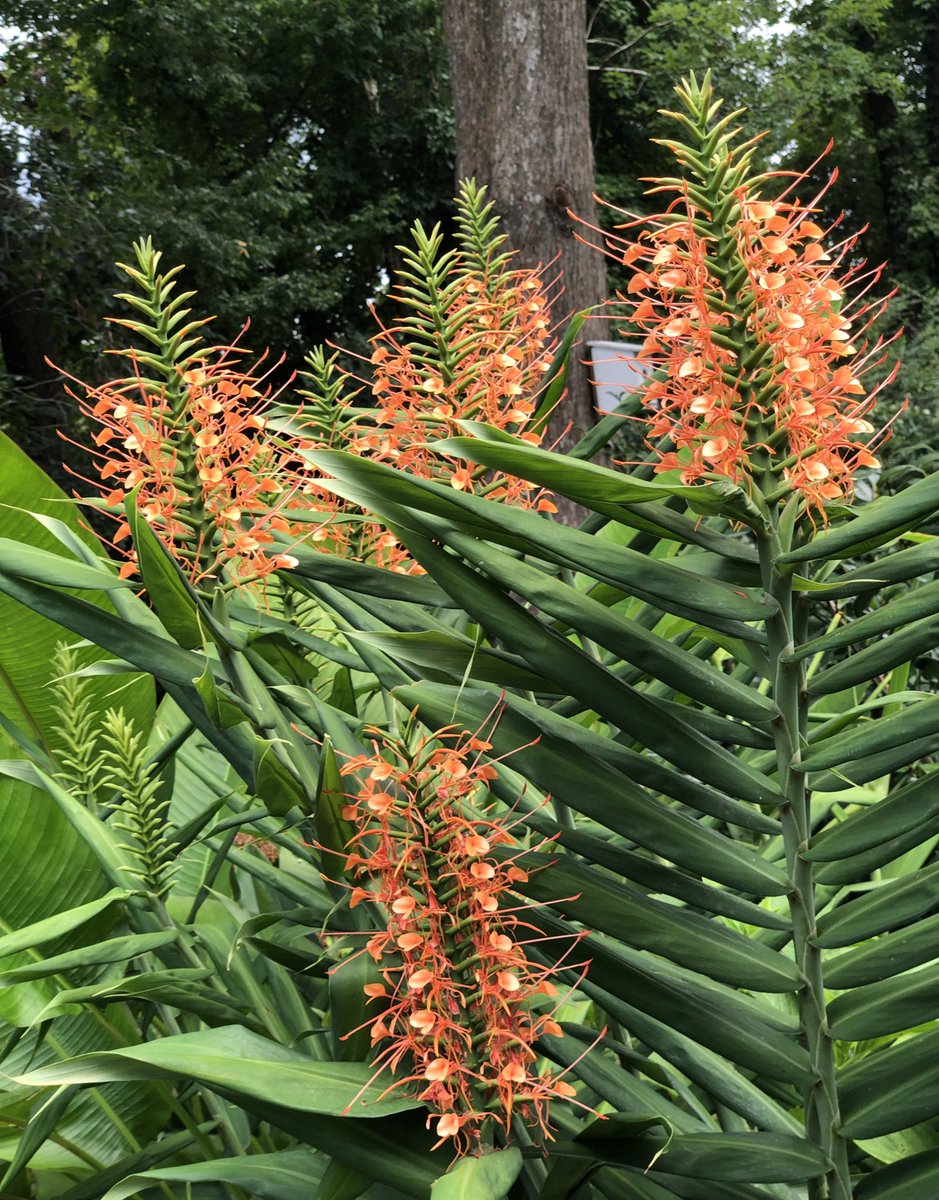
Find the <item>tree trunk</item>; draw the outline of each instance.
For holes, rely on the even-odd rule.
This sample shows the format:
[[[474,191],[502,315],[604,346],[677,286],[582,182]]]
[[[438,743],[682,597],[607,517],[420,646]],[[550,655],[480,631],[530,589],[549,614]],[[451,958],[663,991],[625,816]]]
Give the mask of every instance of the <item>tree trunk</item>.
[[[565,292],[555,312],[566,317],[605,300],[605,264],[601,254],[576,240],[569,210],[595,224],[594,168],[589,119],[586,37],[586,0],[444,0],[444,16],[455,110],[458,179],[473,178],[487,186],[521,267],[552,263],[562,272]],[[583,361],[587,352],[582,344],[574,349],[568,396],[552,420],[545,443],[563,449],[578,439],[596,420],[594,393]],[[603,322],[592,320],[586,325],[586,337],[603,339]]]

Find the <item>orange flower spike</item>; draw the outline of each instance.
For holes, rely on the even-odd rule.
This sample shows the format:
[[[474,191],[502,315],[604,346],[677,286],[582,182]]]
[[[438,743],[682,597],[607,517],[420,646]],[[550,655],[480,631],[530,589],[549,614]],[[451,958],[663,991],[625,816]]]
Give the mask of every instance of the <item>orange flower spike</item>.
[[[868,393],[862,376],[884,362],[884,341],[871,346],[860,341],[885,304],[863,300],[880,275],[855,260],[853,236],[826,248],[824,229],[809,218],[820,196],[807,208],[791,197],[806,176],[797,176],[776,199],[763,199],[749,173],[750,144],[734,145],[735,132],[711,132],[717,110],[709,85],[690,80],[678,90],[701,145],[668,143],[692,182],[667,182],[650,190],[675,195],[665,213],[624,227],[646,226],[629,244],[615,234],[607,240],[610,256],[636,269],[623,297],[643,344],[638,356],[656,372],[656,381],[644,387],[650,447],[667,437],[672,444],[656,464],[659,471],[678,470],[684,484],[723,478],[776,499],[793,491],[824,520],[824,504],[851,498],[854,470],[875,460],[857,437],[874,430],[866,420],[878,391],[892,379],[892,373]]]
[[[273,522],[284,522],[278,511],[298,484],[292,447],[275,445],[263,434],[267,423],[260,408],[274,398],[258,363],[247,370],[240,361],[245,352],[237,345],[207,349],[198,357],[191,348],[200,340],[192,337],[183,344],[191,349],[188,358],[176,359],[170,346],[155,367],[152,356],[131,350],[116,352],[131,363],[132,375],[94,390],[83,387],[78,399],[84,413],[101,429],[94,437],[97,467],[109,505],[119,499],[118,493],[139,488],[138,507],[152,528],[185,568],[194,583],[215,578],[229,565],[235,578],[258,578],[296,562],[290,555],[269,553]],[[175,271],[158,275],[159,256],[148,242],[135,246],[140,270],[125,269],[166,321],[186,298],[170,298]],[[119,322],[138,332],[146,328],[136,322]],[[187,324],[183,332],[190,334],[205,322]]]
[[[491,745],[482,737],[447,728],[408,747],[376,732],[373,755],[351,758],[340,771],[368,777],[362,794],[374,800],[379,783],[395,795],[393,806],[356,803],[344,811],[356,829],[349,844],[348,865],[357,881],[351,890],[353,903],[381,902],[388,929],[367,947],[382,969],[384,992],[370,984],[369,997],[386,1000],[386,1008],[369,1021],[379,1070],[407,1061],[409,1072],[390,1087],[419,1087],[419,1097],[427,1104],[442,1140],[452,1138],[460,1150],[479,1149],[484,1125],[494,1120],[508,1132],[513,1111],[536,1129],[546,1129],[548,1103],[559,1093],[539,1085],[532,1042],[543,1032],[561,1033],[550,1015],[534,1018],[529,1005],[548,988],[551,969],[529,962],[520,941],[531,941],[533,928],[525,919],[526,903],[512,890],[528,876],[519,866],[492,855],[493,846],[515,843],[510,828],[493,809],[486,786],[494,771],[480,756]],[[395,949],[395,966],[385,955]]]

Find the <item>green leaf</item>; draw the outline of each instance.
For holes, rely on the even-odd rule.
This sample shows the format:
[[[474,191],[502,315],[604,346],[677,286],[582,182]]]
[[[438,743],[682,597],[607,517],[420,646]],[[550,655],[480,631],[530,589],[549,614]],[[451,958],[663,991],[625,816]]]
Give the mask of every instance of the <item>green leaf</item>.
[[[331,488],[367,506],[403,505],[417,512],[426,512],[469,533],[533,553],[574,570],[585,570],[596,578],[680,615],[704,621],[746,640],[760,640],[761,634],[742,622],[759,620],[773,611],[773,604],[730,586],[555,523],[529,512],[460,493],[425,480],[418,480],[354,456],[335,451],[318,451],[305,454],[344,485]],[[431,537],[444,530],[438,518],[428,527]]]
[[[939,612],[939,580],[911,590],[866,614],[854,620],[846,622],[830,632],[802,644],[791,654],[783,657],[783,661],[788,663],[800,660],[818,653],[826,653],[885,633],[914,621],[930,617]]]
[[[832,577],[823,584],[819,584],[813,589],[817,597],[823,599],[846,598],[876,591],[889,584],[903,582],[921,575],[933,573],[939,566],[939,539],[930,539],[925,543],[884,556],[878,557],[876,561]]]
[[[138,509],[139,487],[126,495],[124,507],[134,546],[141,575],[148,594],[166,630],[179,645],[188,650],[202,647],[204,636],[198,614],[198,605],[194,591],[165,546],[157,537]]]
[[[140,1192],[152,1190],[162,1184],[227,1183],[243,1189],[255,1200],[309,1200],[322,1177],[325,1161],[323,1156],[307,1149],[299,1148],[268,1154],[256,1154],[240,1158],[218,1158],[212,1161],[158,1169],[128,1175],[104,1194],[100,1200],[126,1200]]]
[[[134,625],[85,601],[34,583],[4,570],[0,572],[0,591],[82,637],[86,637],[106,651],[165,682],[190,687],[193,679],[200,675],[204,667],[204,659],[139,625]]]
[[[936,647],[939,643],[939,617],[932,617],[913,623],[814,676],[807,685],[810,695],[832,694],[859,685],[866,685],[872,680]]]
[[[838,1082],[844,1133],[851,1138],[869,1138],[896,1131],[935,1117],[939,1112],[939,1072],[935,1070],[936,1055],[939,1051],[939,1028],[876,1051],[851,1064],[840,1073]]]
[[[356,1116],[374,1118],[416,1107],[414,1099],[400,1094],[381,1098],[386,1085],[371,1082],[373,1071],[364,1064],[317,1062],[235,1025],[166,1037],[138,1046],[86,1055],[25,1074],[16,1081],[30,1087],[70,1084],[91,1084],[120,1080],[190,1078],[243,1100],[258,1099],[306,1113]]]
[[[897,537],[905,531],[922,525],[928,517],[939,510],[939,474],[934,474],[916,482],[896,495],[882,497],[863,507],[860,515],[814,538],[804,546],[780,556],[778,562],[788,564],[831,558],[841,558],[859,555]]]
[[[516,1147],[487,1153],[477,1157],[467,1157],[459,1160],[446,1174],[435,1181],[431,1190],[431,1200],[504,1200],[522,1168],[522,1155]]]
[[[586,861],[611,870],[614,874],[637,884],[646,892],[673,896],[691,908],[718,914],[747,925],[755,925],[771,929],[790,930],[790,924],[787,918],[733,894],[727,889],[712,886],[620,845],[617,840],[562,827],[558,832],[556,821],[534,814],[527,818],[526,825],[547,837],[556,837],[559,845]]]
[[[828,767],[843,768],[854,761],[871,758],[882,751],[897,748],[934,734],[939,724],[939,697],[932,697],[911,705],[897,715],[862,724],[844,734],[827,739],[811,747],[794,769],[804,772],[814,772]]]
[[[715,1181],[750,1183],[803,1182],[823,1174],[829,1166],[821,1150],[805,1139],[780,1133],[760,1132],[736,1132],[725,1130],[718,1133],[679,1134],[669,1138],[646,1135],[626,1144],[626,1161],[650,1170],[654,1175],[659,1172]]]
[[[295,807],[307,808],[306,795],[303,787],[296,777],[281,760],[275,750],[276,743],[268,739],[254,737],[254,792],[264,798],[265,805],[272,814],[285,817]]]
[[[838,989],[857,987],[886,978],[935,958],[939,937],[939,915],[935,915],[884,936],[871,940],[852,950],[827,961],[826,982],[831,988]]]
[[[364,992],[365,984],[382,982],[382,976],[377,964],[368,953],[358,953],[331,968],[329,976],[330,1035],[332,1039],[334,1056],[337,1060],[361,1063],[367,1062],[370,1056],[371,1042],[369,1021],[380,1012]]]
[[[444,682],[460,682],[465,676],[502,686],[544,693],[560,693],[559,685],[527,669],[523,663],[515,660],[506,653],[486,647],[477,647],[470,639],[453,634],[436,631],[420,633],[368,633],[350,631],[348,636],[354,644],[361,642],[382,650],[391,657],[420,667],[423,677]]]
[[[0,1181],[0,1189],[4,1189],[23,1171],[50,1136],[64,1123],[63,1119],[78,1089],[72,1088],[62,1088],[39,1102],[30,1114],[28,1123],[18,1144],[14,1155]]]
[[[713,708],[748,721],[764,722],[773,719],[773,707],[767,698],[712,667],[582,592],[504,552],[463,535],[449,534],[446,541],[462,553],[473,566],[480,569],[504,588],[521,595],[538,609],[564,622],[579,634],[598,643],[621,659],[641,668],[643,673],[671,685],[676,691],[690,696]]]
[[[788,1014],[660,958],[589,934],[583,943],[592,964],[584,988],[598,987],[739,1065],[777,1080],[803,1084],[810,1074],[807,1053],[785,1029],[791,1028],[792,1020]],[[541,929],[553,935],[569,933],[571,928],[549,913],[541,913],[528,918]]]
[[[23,586],[40,596],[56,594],[36,579],[58,580],[84,590],[93,611],[113,610],[114,605],[134,600],[111,568],[97,539],[83,527],[76,504],[15,445],[0,432],[0,538],[5,539],[0,561],[11,576],[21,569],[26,577]],[[56,698],[49,685],[55,674],[54,653],[57,643],[76,641],[53,617],[24,607],[16,600],[0,593],[0,713],[48,751],[60,747],[60,723]],[[141,679],[122,681],[118,699],[127,714],[145,726],[152,720],[154,697],[152,681]],[[100,679],[90,682],[89,691],[95,713],[115,704],[115,680]],[[95,646],[77,649],[79,668],[105,657]]]
[[[795,963],[767,947],[731,931],[724,924],[650,898],[569,857],[552,860],[543,854],[520,855],[513,849],[511,859],[530,874],[529,880],[518,885],[518,890],[536,900],[548,902],[567,917],[634,948],[666,954],[671,961],[735,987],[768,992],[795,992],[801,979]]]
[[[273,1126],[322,1151],[327,1155],[417,1200],[428,1200],[431,1186],[448,1165],[449,1153],[431,1152],[432,1140],[423,1128],[423,1121],[410,1120],[405,1116],[377,1118],[364,1122],[337,1117],[315,1115],[260,1100],[253,1099],[244,1107]]]
[[[341,813],[346,797],[347,787],[343,781],[331,740],[327,737],[324,742],[320,760],[320,770],[315,808],[315,820],[318,842],[323,854],[323,872],[326,877],[333,880],[354,878],[354,873],[347,868],[348,849],[355,831],[351,823],[343,818]]]
[[[925,869],[889,883],[878,883],[873,889],[854,900],[828,911],[819,918],[816,944],[824,949],[850,945],[883,932],[905,926],[934,909],[939,903],[939,862]]]
[[[602,511],[601,506],[642,503],[654,500],[661,502],[672,496],[680,497],[700,512],[720,513],[762,526],[762,516],[748,501],[741,488],[719,484],[682,486],[659,481],[648,481],[589,462],[585,462],[535,447],[494,427],[471,421],[460,421],[460,427],[474,436],[446,438],[430,444],[440,454],[462,458],[515,475],[555,491],[587,507]]]
[[[934,1200],[939,1193],[939,1149],[933,1149],[882,1168],[860,1179],[855,1188],[855,1200]]]
[[[551,415],[563,396],[567,385],[572,351],[591,310],[587,310],[575,313],[568,321],[564,336],[551,357],[549,368],[540,384],[541,390],[540,400],[528,428],[534,431],[539,431],[545,427]],[[588,446],[577,457],[591,458],[595,451]],[[591,429],[585,437],[590,437]]]
[[[336,1159],[331,1159],[320,1183],[315,1200],[357,1200],[369,1188],[373,1181],[370,1176]]]
[[[0,537],[0,559],[11,573],[37,583],[76,590],[99,591],[128,588],[128,582],[119,578],[115,572],[104,567],[94,567],[73,559],[32,546]]]
[[[193,685],[203,704],[207,714],[212,723],[221,729],[228,729],[250,720],[244,706],[232,692],[216,680],[212,662],[206,658],[204,672],[193,680]]]
[[[17,929],[0,937],[0,959],[57,939],[82,928],[100,914],[129,898],[132,892],[118,888],[113,888],[100,897]]]
[[[79,968],[128,961],[138,955],[154,951],[177,940],[179,935],[175,929],[161,932],[126,936],[102,941],[34,962],[0,971],[0,986],[8,986],[23,981],[44,978]]]
[[[507,594],[428,541],[405,533],[401,539],[438,581],[460,599],[467,613],[525,659],[539,673],[557,681],[565,690],[674,765],[734,797],[758,804],[775,804],[780,798],[776,787],[759,772],[654,703],[646,695],[624,683],[565,638],[552,632]]]
[[[294,577],[323,582],[348,592],[365,594],[383,599],[404,601],[433,608],[453,609],[456,603],[430,580],[419,576],[406,576],[347,558],[312,551],[284,536],[275,539],[298,560],[298,565],[280,577],[287,583]]]
[[[57,1200],[100,1200],[108,1188],[133,1172],[144,1171],[164,1160],[187,1150],[195,1140],[194,1133],[183,1131],[176,1133],[169,1133],[152,1140],[139,1152],[120,1158],[105,1170],[97,1172],[62,1193]],[[205,1123],[198,1128],[203,1133],[211,1130],[211,1123]]]
[[[0,778],[0,924],[5,965],[11,968],[41,957],[40,947],[66,952],[78,941],[104,937],[115,918],[115,910],[130,894],[124,886],[107,891],[108,885],[92,850],[49,795],[18,776]],[[55,1023],[42,1040],[29,1033],[12,1048],[8,1040],[11,1027],[28,1028],[54,990],[41,980],[0,989],[0,1014],[6,1046],[1,1070],[8,1076],[58,1056],[112,1047],[116,1037],[132,1036],[127,1020],[113,1012],[109,1028],[103,1028],[87,1013]],[[108,1104],[120,1111],[126,1127],[146,1138],[152,1125],[163,1122],[166,1111],[149,1086],[122,1085],[73,1097],[55,1125],[57,1134],[100,1163],[110,1163],[125,1153],[124,1136],[108,1116]],[[21,1145],[36,1169],[60,1168],[74,1169],[82,1160],[63,1145],[46,1140],[36,1147],[34,1140],[44,1127],[41,1105],[24,1143],[17,1131],[29,1112],[13,1094],[0,1097],[0,1109],[17,1121],[6,1125],[0,1144],[0,1160],[11,1161]],[[19,762],[15,766],[28,769],[32,764]],[[89,821],[106,828],[87,814]]]
[[[886,799],[856,812],[823,830],[815,838],[804,856],[811,861],[836,861],[877,847],[909,831],[917,830],[939,814],[939,788],[931,772],[923,778],[890,794]]]
[[[835,998],[827,1008],[832,1036],[844,1040],[861,1041],[895,1033],[934,1020],[939,1009],[939,963],[862,987]]]

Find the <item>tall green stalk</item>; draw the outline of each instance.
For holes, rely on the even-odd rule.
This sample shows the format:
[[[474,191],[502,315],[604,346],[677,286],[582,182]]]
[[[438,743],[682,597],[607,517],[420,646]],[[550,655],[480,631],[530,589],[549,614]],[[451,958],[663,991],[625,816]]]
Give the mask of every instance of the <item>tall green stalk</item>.
[[[809,1200],[851,1200],[852,1193],[846,1143],[839,1131],[841,1122],[835,1075],[833,1043],[829,1033],[821,953],[813,941],[817,937],[815,883],[812,864],[804,856],[811,839],[811,796],[804,773],[797,770],[807,727],[808,706],[803,661],[786,662],[796,645],[805,639],[806,601],[793,593],[791,572],[781,571],[775,560],[791,548],[785,527],[781,528],[775,505],[770,514],[770,528],[759,540],[760,563],[764,589],[778,604],[778,612],[767,620],[768,651],[772,670],[772,695],[779,713],[773,721],[778,783],[785,800],[779,809],[790,888],[788,896],[795,961],[803,978],[798,995],[801,1038],[811,1061],[812,1077],[804,1092],[804,1117],[807,1136],[825,1153],[831,1165],[825,1176],[809,1181]]]

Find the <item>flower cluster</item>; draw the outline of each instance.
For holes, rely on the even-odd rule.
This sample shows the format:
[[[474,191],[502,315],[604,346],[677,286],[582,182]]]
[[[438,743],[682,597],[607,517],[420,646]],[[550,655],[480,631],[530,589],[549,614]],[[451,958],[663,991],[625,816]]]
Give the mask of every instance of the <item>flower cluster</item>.
[[[291,555],[273,551],[274,533],[292,530],[284,514],[301,484],[291,448],[279,448],[264,432],[271,389],[258,363],[246,370],[238,361],[239,350],[232,346],[187,364],[170,383],[158,386],[139,372],[133,351],[127,354],[135,368],[134,376],[87,390],[77,397],[84,413],[101,427],[94,435],[94,452],[106,504],[119,507],[126,493],[138,488],[138,508],[153,529],[187,567],[194,583],[216,575],[223,566],[230,566],[237,578],[259,578],[297,562]],[[129,527],[122,522],[113,540],[120,543],[130,536]],[[123,576],[134,572],[133,561],[121,568]]]
[[[745,180],[707,208],[702,188],[668,180],[653,191],[679,193],[664,213],[645,221],[639,236],[608,239],[616,258],[635,269],[624,299],[631,308],[630,319],[644,336],[639,357],[656,375],[644,388],[650,445],[666,436],[674,446],[657,464],[657,471],[680,470],[683,484],[719,476],[740,482],[768,470],[819,512],[826,501],[850,499],[856,468],[878,466],[871,443],[856,439],[876,432],[868,417],[877,393],[895,377],[896,368],[869,390],[862,381],[866,373],[884,363],[884,342],[863,340],[886,304],[865,299],[881,274],[854,257],[856,237],[847,237],[826,251],[815,205],[803,206],[791,193],[807,176],[797,176],[777,199],[761,200],[755,184]],[[734,163],[734,150],[725,150],[725,163]]]
[[[376,731],[372,754],[345,762],[342,773],[365,781],[347,800],[342,815],[356,830],[348,845],[347,867],[357,880],[350,902],[380,905],[386,928],[369,939],[366,950],[379,966],[383,980],[364,989],[379,1010],[369,1022],[378,1069],[404,1070],[392,1086],[414,1087],[430,1109],[439,1139],[453,1139],[461,1148],[479,1147],[482,1128],[492,1120],[508,1128],[514,1112],[546,1134],[549,1100],[576,1094],[566,1081],[539,1067],[533,1044],[542,1033],[562,1034],[554,1017],[557,967],[538,966],[524,950],[541,936],[525,917],[531,906],[513,892],[529,878],[511,825],[488,804],[486,787],[496,771],[480,757],[492,747],[479,736],[444,729],[409,749]]]
[[[514,433],[537,445],[542,437],[525,429],[533,416],[542,374],[549,369],[549,306],[543,281],[535,270],[503,273],[494,281],[467,271],[459,276],[446,311],[447,320],[459,329],[464,346],[451,364],[440,362],[428,365],[425,356],[409,341],[407,328],[384,328],[372,339],[374,374],[372,389],[377,406],[375,427],[361,426],[353,436],[352,449],[366,456],[391,463],[422,478],[447,478],[455,490],[476,491],[481,484],[470,468],[444,462],[426,443],[431,439],[459,433],[456,421],[468,419],[479,420]],[[525,481],[503,476],[495,487],[487,486],[487,495],[525,506],[537,502]]]

